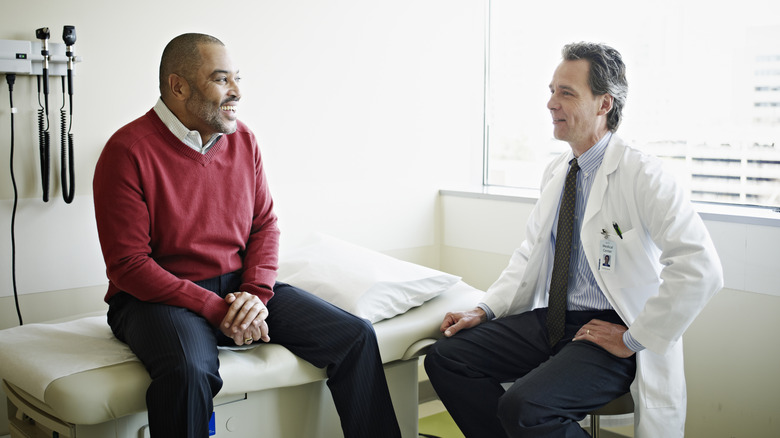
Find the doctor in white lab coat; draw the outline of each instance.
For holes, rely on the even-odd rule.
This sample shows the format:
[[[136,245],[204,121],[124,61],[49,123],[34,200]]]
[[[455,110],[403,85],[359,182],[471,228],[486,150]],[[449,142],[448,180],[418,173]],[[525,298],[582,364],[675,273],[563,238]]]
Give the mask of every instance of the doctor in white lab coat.
[[[544,173],[540,197],[528,221],[525,239],[477,309],[447,314],[441,328],[445,335],[426,357],[426,368],[440,397],[467,436],[485,436],[492,418],[473,419],[463,412],[478,412],[492,400],[473,400],[457,390],[468,387],[470,395],[480,391],[470,380],[507,380],[507,374],[491,374],[490,368],[501,361],[481,351],[472,356],[463,353],[480,345],[490,345],[490,339],[501,339],[501,327],[513,327],[511,317],[546,308],[554,254],[554,228],[569,163],[600,142],[608,141],[600,165],[593,175],[585,175],[592,180],[583,215],[578,219],[582,253],[598,289],[620,319],[617,323],[594,320],[574,329],[573,338],[562,341],[568,345],[591,343],[602,348],[614,356],[636,361],[635,376],[627,381],[635,403],[635,436],[641,438],[680,437],[684,435],[686,396],[681,336],[713,295],[722,287],[722,268],[708,232],[683,191],[659,161],[625,145],[607,119],[616,106],[615,95],[594,92],[590,79],[593,62],[588,57],[564,48],[564,59],[554,74],[548,106],[553,119],[556,138],[569,142],[572,150],[550,163]],[[496,413],[509,436],[545,436],[588,436],[571,424],[605,399],[584,397],[574,388],[566,387],[561,397],[571,404],[560,418],[553,421],[560,429],[512,429],[507,423],[526,422],[522,412]],[[499,341],[507,349],[501,355],[528,348],[528,342]],[[569,356],[570,369],[560,365],[567,375],[575,373],[581,367]],[[583,53],[593,49],[614,51],[605,46],[584,44]],[[521,336],[534,331],[526,326],[514,327]],[[534,372],[516,376],[518,382],[535,377]],[[554,363],[562,347],[550,353],[550,363]],[[449,343],[463,336],[469,345]],[[589,380],[602,378],[599,374],[582,377]],[[480,329],[489,335],[479,339]],[[524,405],[516,410],[529,409]]]

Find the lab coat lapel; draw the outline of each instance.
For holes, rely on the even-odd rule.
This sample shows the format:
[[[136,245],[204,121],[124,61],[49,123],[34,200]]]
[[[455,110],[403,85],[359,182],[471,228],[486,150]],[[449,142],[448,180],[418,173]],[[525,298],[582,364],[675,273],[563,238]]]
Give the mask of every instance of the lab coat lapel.
[[[537,208],[546,215],[540,223],[545,224],[540,236],[549,236],[551,232],[555,216],[557,213],[565,182],[565,178],[568,171],[568,163],[573,157],[571,153],[563,155],[564,158],[559,160],[552,170],[551,176],[546,186],[541,192]]]
[[[539,273],[547,272],[552,261],[551,247],[552,229],[565,182],[565,178],[568,171],[568,162],[574,157],[569,153],[561,157],[552,166],[549,179],[542,189],[535,210],[540,215],[532,220],[539,225],[539,230],[535,234],[534,248],[529,258],[522,283],[527,288],[526,293],[533,296],[533,307],[545,306],[547,298],[544,283],[545,276]]]
[[[609,175],[615,172],[624,150],[624,144],[617,136],[613,135],[609,145],[607,147],[601,165],[596,173],[593,185],[592,185],[584,214],[582,231],[589,229],[588,225],[591,219],[601,211],[603,204],[604,198],[608,185],[608,179]]]
[[[600,232],[603,227],[603,219],[600,214],[603,209],[607,188],[609,184],[609,176],[615,172],[626,147],[619,138],[614,135],[606,149],[601,165],[596,173],[584,214],[583,223],[581,230],[581,240],[588,263],[600,288],[621,317],[626,320],[623,310],[620,306],[616,306],[616,302],[610,291],[606,286],[598,270],[599,256],[598,252],[599,245],[593,241],[601,238]],[[616,192],[612,190],[613,197]]]

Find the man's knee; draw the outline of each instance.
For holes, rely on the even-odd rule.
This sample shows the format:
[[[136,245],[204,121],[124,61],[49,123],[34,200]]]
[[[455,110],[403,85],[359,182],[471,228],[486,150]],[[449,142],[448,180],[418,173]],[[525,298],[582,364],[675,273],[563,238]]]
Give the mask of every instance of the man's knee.
[[[330,333],[336,337],[331,338],[335,348],[342,348],[346,347],[349,350],[372,348],[377,345],[376,336],[373,326],[368,320],[351,315],[345,315],[335,322],[339,325],[339,330]]]
[[[448,379],[454,376],[479,377],[480,375],[474,373],[468,361],[456,351],[452,349],[453,345],[452,339],[448,338],[442,338],[433,344],[426,353],[424,361],[424,368],[432,383],[437,383],[448,384]]]
[[[540,423],[541,419],[547,418],[550,414],[543,401],[535,399],[532,395],[522,391],[513,391],[511,387],[499,400],[498,404],[497,415],[502,424],[506,430],[515,430],[534,426]]]
[[[426,373],[429,376],[436,373],[437,366],[436,359],[437,354],[434,348],[435,344],[430,347],[425,356],[423,362]]]
[[[209,388],[214,395],[222,388],[222,381],[219,375],[219,368],[218,361],[210,358],[200,357],[185,354],[173,356],[166,358],[167,365],[157,368],[161,371],[157,376],[152,375],[153,380],[157,380],[169,387],[189,388],[189,390],[202,389]]]
[[[436,374],[437,370],[441,367],[441,363],[444,358],[442,354],[442,340],[440,340],[431,345],[426,354],[424,361],[424,367],[428,375]]]
[[[362,361],[367,359],[374,360],[380,357],[379,349],[373,325],[367,320],[351,315],[347,315],[337,322],[339,329],[331,332],[327,339],[322,339],[321,347],[325,348],[336,363],[341,363],[345,361]]]
[[[356,317],[357,318],[351,318],[351,323],[350,324],[359,339],[368,339],[372,341],[376,339],[375,331],[371,322],[365,319]]]

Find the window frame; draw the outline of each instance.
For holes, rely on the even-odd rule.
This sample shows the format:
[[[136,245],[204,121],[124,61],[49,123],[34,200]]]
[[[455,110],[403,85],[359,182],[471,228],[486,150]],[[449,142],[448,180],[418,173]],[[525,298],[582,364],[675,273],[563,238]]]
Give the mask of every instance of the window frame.
[[[490,181],[491,161],[491,117],[490,110],[491,106],[492,40],[493,10],[492,6],[493,0],[485,0],[484,60],[483,113],[482,169],[481,180],[483,193],[499,191],[518,191],[524,193],[523,197],[530,191],[538,192],[538,185],[530,187],[515,186],[495,183]],[[773,214],[780,213],[780,205],[776,206],[736,202],[700,200],[696,199],[692,202],[705,206],[712,205],[719,211],[730,210],[739,211],[739,215],[747,214],[751,216],[750,211],[758,212],[757,217],[764,217],[763,211],[769,211]],[[715,175],[714,177],[728,179],[728,175]],[[690,157],[686,160],[697,160],[698,156]],[[691,193],[695,193],[695,189],[691,186]],[[750,180],[752,176],[744,177]],[[736,209],[731,209],[727,207],[736,207]],[[658,155],[653,152],[648,152],[654,155]],[[712,210],[710,207],[703,210]]]

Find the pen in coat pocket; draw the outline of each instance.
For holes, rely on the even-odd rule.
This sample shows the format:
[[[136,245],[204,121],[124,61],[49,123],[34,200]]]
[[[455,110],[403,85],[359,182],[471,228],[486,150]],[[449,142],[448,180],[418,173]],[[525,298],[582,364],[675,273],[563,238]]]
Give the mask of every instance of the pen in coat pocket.
[[[613,222],[613,227],[620,238],[621,239],[623,239],[622,232],[617,222]]]

